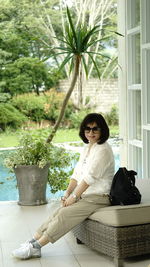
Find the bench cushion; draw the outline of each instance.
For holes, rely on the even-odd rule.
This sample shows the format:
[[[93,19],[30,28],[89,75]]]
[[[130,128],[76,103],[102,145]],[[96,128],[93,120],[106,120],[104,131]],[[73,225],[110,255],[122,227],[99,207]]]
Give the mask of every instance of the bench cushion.
[[[110,225],[116,227],[131,225],[137,225],[150,223],[150,195],[149,191],[150,185],[150,179],[136,179],[136,185],[139,189],[142,195],[142,203],[137,205],[116,206],[111,206],[100,209],[89,217],[90,219],[101,222],[103,224]]]
[[[136,205],[131,205],[121,206],[119,205],[115,206],[111,206],[99,209],[98,211],[92,214],[89,218],[90,219],[97,221],[98,221],[103,224],[110,225],[116,227],[131,225],[135,225],[144,224],[150,223],[150,202],[148,203],[143,203]]]

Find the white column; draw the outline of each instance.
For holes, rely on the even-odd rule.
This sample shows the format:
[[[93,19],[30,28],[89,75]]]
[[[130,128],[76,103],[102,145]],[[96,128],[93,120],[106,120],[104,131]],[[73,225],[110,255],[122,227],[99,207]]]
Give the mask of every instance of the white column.
[[[119,120],[120,128],[119,126],[120,138],[120,154],[121,166],[127,166],[128,158],[128,126],[127,115],[128,111],[127,106],[127,68],[126,64],[127,64],[126,43],[126,0],[118,0],[118,32],[124,35],[124,37],[119,37],[118,44],[118,52],[119,60],[118,60],[120,67],[118,67],[118,74],[119,76],[118,80],[119,96]]]

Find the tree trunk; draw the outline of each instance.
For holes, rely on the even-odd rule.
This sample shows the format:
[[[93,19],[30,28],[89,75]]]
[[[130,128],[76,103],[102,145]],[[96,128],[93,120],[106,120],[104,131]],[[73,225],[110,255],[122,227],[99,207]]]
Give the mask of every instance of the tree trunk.
[[[79,75],[78,82],[78,106],[79,110],[80,110],[83,104],[83,86],[82,71],[82,67],[80,63]]]
[[[79,72],[79,68],[81,60],[81,56],[79,55],[75,55],[75,61],[74,70],[70,86],[66,95],[62,104],[62,107],[58,118],[53,128],[51,133],[50,134],[47,139],[47,143],[50,143],[52,140],[61,122],[64,115],[65,111],[67,105],[72,92],[75,86]]]

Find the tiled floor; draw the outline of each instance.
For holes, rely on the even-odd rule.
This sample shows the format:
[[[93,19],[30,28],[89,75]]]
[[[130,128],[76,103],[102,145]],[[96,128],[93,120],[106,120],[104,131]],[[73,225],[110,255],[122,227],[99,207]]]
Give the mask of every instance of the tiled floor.
[[[22,261],[15,259],[11,256],[11,251],[16,248],[19,244],[23,242],[32,236],[36,229],[45,218],[58,207],[59,203],[53,201],[46,205],[35,207],[20,206],[15,202],[0,202],[0,267],[67,267],[114,267],[113,259],[92,250],[83,245],[77,245],[76,241],[71,232],[66,235],[54,244],[49,244],[42,249],[42,258],[38,259],[33,259]],[[150,263],[150,256],[144,256],[140,257],[135,257],[124,261],[124,267],[148,267]]]

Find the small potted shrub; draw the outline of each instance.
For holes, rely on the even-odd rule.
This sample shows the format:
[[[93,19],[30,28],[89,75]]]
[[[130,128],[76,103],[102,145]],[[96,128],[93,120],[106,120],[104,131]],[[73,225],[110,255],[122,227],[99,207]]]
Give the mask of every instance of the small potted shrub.
[[[15,152],[12,152],[5,160],[5,165],[13,171],[15,172],[19,194],[19,198],[18,205],[41,205],[47,203],[46,196],[46,191],[47,183],[49,183],[51,187],[51,192],[54,193],[60,190],[65,190],[66,188],[68,179],[72,172],[73,166],[68,169],[67,166],[71,165],[74,155],[67,152],[63,148],[55,147],[54,145],[46,143],[44,138],[37,136],[32,136],[31,134],[27,134],[21,138],[19,145]]]

